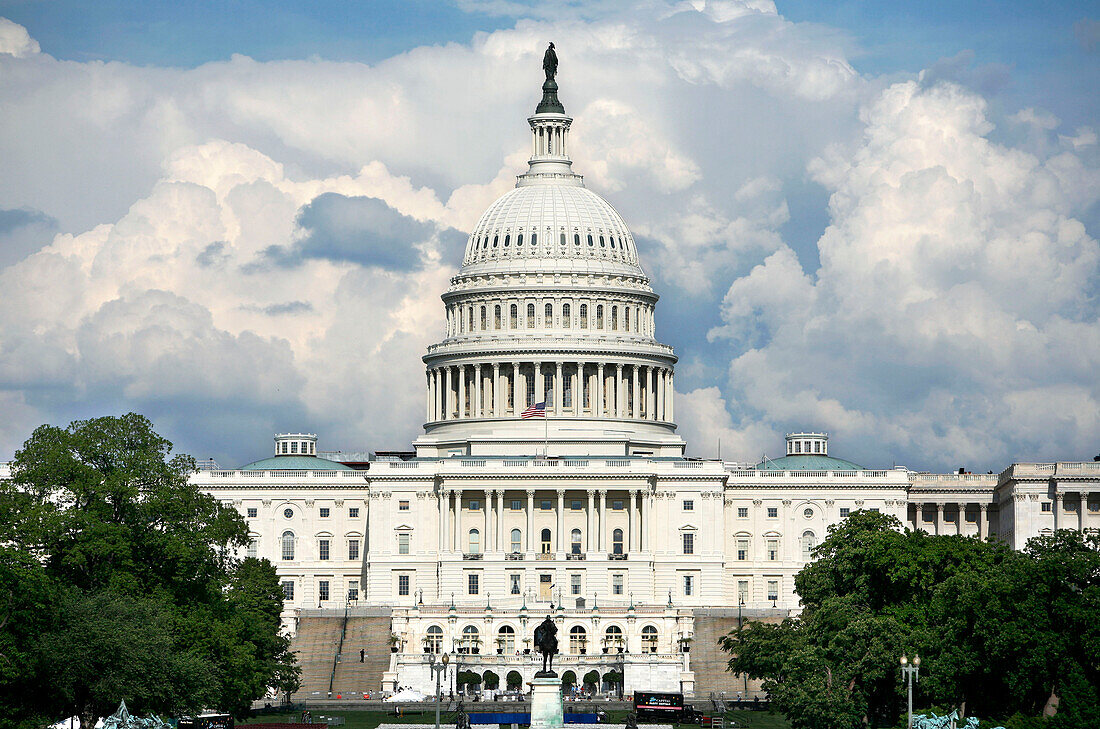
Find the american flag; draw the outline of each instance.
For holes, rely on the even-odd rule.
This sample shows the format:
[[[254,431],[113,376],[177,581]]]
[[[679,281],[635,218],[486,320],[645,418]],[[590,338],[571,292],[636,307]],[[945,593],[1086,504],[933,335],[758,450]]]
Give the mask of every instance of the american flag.
[[[536,417],[540,417],[545,418],[545,412],[546,402],[545,401],[534,404],[521,413],[521,418],[526,419]]]

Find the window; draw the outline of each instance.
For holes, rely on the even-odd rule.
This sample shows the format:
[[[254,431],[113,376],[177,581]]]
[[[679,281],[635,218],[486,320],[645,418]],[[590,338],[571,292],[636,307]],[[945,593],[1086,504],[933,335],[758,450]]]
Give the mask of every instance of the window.
[[[566,374],[563,377],[562,403],[564,408],[573,408],[573,403],[572,394],[573,386],[572,377]]]
[[[749,584],[748,580],[738,580],[737,585],[738,603],[743,604],[748,602],[748,596]]]
[[[575,246],[579,246],[581,245],[580,238],[579,234],[575,233],[574,234],[574,242]]]
[[[624,331],[630,331],[630,311],[629,307],[624,307]]]
[[[804,562],[808,562],[812,560],[812,551],[816,544],[816,537],[814,532],[808,530],[803,533],[801,539],[802,559]]]
[[[1051,502],[1041,502],[1041,512],[1051,512],[1052,510],[1051,506]]]
[[[581,575],[576,573],[570,575],[570,595],[581,595]]]
[[[652,626],[644,626],[641,635],[642,653],[657,653],[658,643],[658,632],[656,627]]]
[[[738,507],[737,514],[738,518],[748,518],[748,511],[749,511],[747,507]]]
[[[767,518],[778,518],[778,507],[767,507]]]
[[[408,532],[398,533],[398,553],[402,555],[410,554],[410,540],[411,535]]]
[[[571,308],[569,303],[564,303],[562,306],[562,328],[570,328],[571,324]]]
[[[549,554],[551,551],[551,529],[542,529],[540,534],[541,550],[541,554]]]
[[[258,516],[258,512],[257,508],[253,507],[248,507],[246,513],[248,518],[255,518]]]
[[[587,233],[587,242],[589,247],[594,247],[594,242],[593,237],[590,232],[588,235]]]
[[[469,595],[479,595],[479,573],[469,573],[467,576],[467,586]]]
[[[359,584],[358,580],[348,580],[347,597],[349,601],[358,601]]]
[[[750,539],[743,537],[736,538],[736,550],[737,560],[742,561],[748,560],[749,556]]]
[[[553,320],[553,315],[552,304],[546,303],[544,307],[544,317],[543,326],[548,328],[552,326]]]
[[[618,329],[618,306],[611,306],[611,320],[610,322],[612,331]]]
[[[599,243],[601,247],[606,247],[606,243],[603,234],[599,235]]]
[[[685,597],[694,595],[694,575],[683,575],[683,593]]]
[[[977,520],[977,514],[972,511],[965,511],[964,514],[965,521],[969,523],[975,523]]]
[[[468,502],[467,506],[468,510],[475,511],[479,511],[481,507],[480,506],[480,500],[473,499]]]
[[[426,651],[434,654],[438,654],[442,651],[443,631],[441,627],[432,625],[427,629],[424,643]]]
[[[689,532],[682,534],[682,540],[683,554],[688,555],[694,554],[694,534]]]
[[[603,329],[604,324],[603,317],[604,309],[603,305],[598,305],[596,308],[596,319],[595,328],[599,329]]]
[[[522,233],[519,233],[517,237],[517,246],[522,246],[524,237]]]
[[[588,306],[585,304],[581,304],[579,309],[580,323],[580,328],[585,329],[588,327]]]
[[[814,513],[814,512],[812,508],[806,508],[803,513],[804,517],[805,518],[809,519],[813,517]]]
[[[620,511],[624,509],[624,504],[623,500],[612,500],[612,509],[615,510],[620,510]]]
[[[569,641],[570,654],[579,655],[585,652],[587,640],[586,632],[583,626],[578,625],[570,628]]]
[[[288,508],[284,509],[283,514],[284,518],[289,519],[293,517],[294,513],[292,509],[291,508]]]
[[[322,580],[318,582],[318,587],[319,601],[329,601],[329,580]]]
[[[318,551],[320,560],[325,561],[329,560],[330,552],[330,540],[326,539],[321,539],[319,542],[319,549]]]
[[[523,509],[521,500],[515,499],[510,500],[510,509],[514,511],[519,511]]]
[[[400,500],[399,503],[399,511],[410,511],[410,502],[407,500]]]
[[[400,574],[398,577],[398,596],[408,596],[410,592],[410,576],[407,574]]]
[[[766,539],[766,552],[768,561],[778,561],[779,545],[779,539]]]
[[[779,592],[779,582],[776,580],[771,580],[767,582],[767,600],[775,601],[778,600]]]
[[[514,329],[518,329],[518,306],[515,304],[511,304],[509,310],[509,328]]]
[[[530,245],[533,246],[537,246],[537,233],[533,233],[531,234]]]
[[[521,594],[521,573],[512,573],[510,576],[510,594],[515,595]]]
[[[249,558],[257,558],[258,553],[257,550],[257,539],[253,538],[250,538],[247,548],[246,556]]]
[[[297,454],[298,450],[298,445],[297,441],[292,441],[291,444],[291,453],[293,454]]]
[[[281,552],[282,560],[287,561],[291,561],[295,559],[295,543],[294,534],[290,531],[285,531],[281,537]]]
[[[622,595],[624,591],[624,575],[617,573],[612,575],[612,594],[617,595]]]
[[[480,533],[478,529],[472,529],[469,531],[468,550],[469,554],[480,554]]]
[[[527,316],[526,315],[527,320],[526,324],[528,329],[535,328],[535,306],[533,303],[529,303],[526,310]]]
[[[505,656],[515,652],[515,629],[508,625],[502,625],[498,631],[498,635],[497,646]]]
[[[479,652],[478,647],[480,643],[479,632],[475,626],[469,625],[463,629],[462,641],[459,653],[475,653]]]
[[[358,560],[360,553],[359,551],[360,543],[358,539],[350,539],[348,542],[348,560]]]
[[[625,646],[625,642],[621,628],[615,625],[607,626],[604,639],[605,647],[613,652],[622,653]]]
[[[540,510],[548,511],[553,509],[551,500],[540,500]]]
[[[521,530],[517,528],[511,530],[511,550],[514,554],[522,551],[521,536]]]
[[[487,312],[485,306],[480,306],[480,326],[481,330],[485,330],[487,327]]]
[[[349,507],[348,514],[349,518],[353,519],[357,519],[359,516],[359,507]]]
[[[294,601],[294,582],[290,580],[284,580],[280,582],[284,601]]]
[[[570,500],[570,509],[574,511],[579,511],[583,508],[581,500]]]
[[[500,305],[494,305],[494,328],[499,330],[501,327],[501,309]]]
[[[576,528],[571,531],[571,553],[578,556],[581,552],[581,529]]]
[[[624,545],[623,541],[624,533],[622,529],[617,528],[613,531],[612,546],[612,553],[618,555],[624,554]]]
[[[683,511],[694,511],[694,504],[693,500],[683,500]]]
[[[1100,511],[1100,501],[1088,501],[1087,505],[1088,511],[1093,512]]]
[[[846,507],[841,507],[839,510],[840,518],[847,518],[850,514],[850,508]]]

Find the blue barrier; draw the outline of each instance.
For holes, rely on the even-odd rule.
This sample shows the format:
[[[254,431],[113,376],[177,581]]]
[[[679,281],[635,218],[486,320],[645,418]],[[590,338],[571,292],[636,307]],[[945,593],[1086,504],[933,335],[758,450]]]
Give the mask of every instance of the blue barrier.
[[[530,725],[530,713],[510,712],[487,712],[479,713],[473,712],[468,714],[470,724],[509,724]],[[568,724],[598,724],[597,713],[566,713],[563,720]]]

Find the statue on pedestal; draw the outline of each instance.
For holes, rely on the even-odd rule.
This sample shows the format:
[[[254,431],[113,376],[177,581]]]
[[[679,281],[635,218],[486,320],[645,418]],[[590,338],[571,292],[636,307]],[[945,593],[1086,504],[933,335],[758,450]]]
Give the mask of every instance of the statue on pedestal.
[[[537,673],[535,677],[557,677],[552,668],[552,658],[558,651],[557,628],[551,617],[547,616],[536,628],[534,632],[534,644],[543,657],[543,670]]]

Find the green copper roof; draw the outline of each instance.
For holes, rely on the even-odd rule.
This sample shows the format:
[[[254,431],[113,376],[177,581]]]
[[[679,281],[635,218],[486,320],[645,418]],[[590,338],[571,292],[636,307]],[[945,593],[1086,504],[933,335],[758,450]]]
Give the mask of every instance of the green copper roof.
[[[767,459],[756,466],[756,470],[864,470],[862,466],[849,461],[824,455],[808,454],[796,454],[774,459]]]
[[[280,455],[253,462],[244,466],[240,470],[332,470],[340,471],[355,470],[344,464],[308,455]]]

